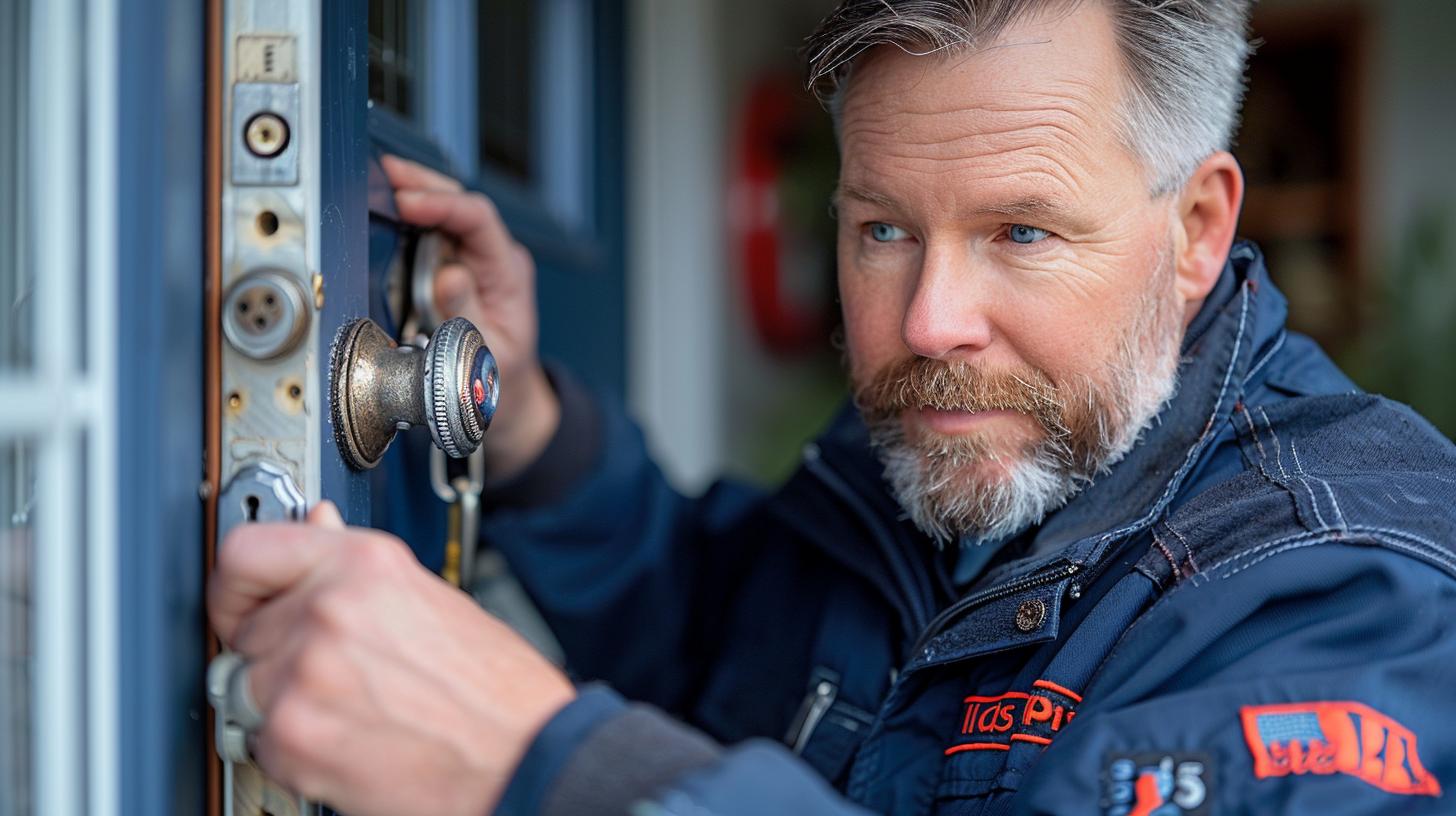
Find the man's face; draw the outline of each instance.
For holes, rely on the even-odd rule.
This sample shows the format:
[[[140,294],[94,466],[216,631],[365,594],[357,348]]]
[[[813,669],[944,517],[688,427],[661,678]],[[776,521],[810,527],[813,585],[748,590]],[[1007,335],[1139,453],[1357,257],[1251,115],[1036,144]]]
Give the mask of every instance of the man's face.
[[[1127,450],[1172,391],[1185,306],[1174,289],[1171,204],[1150,198],[1143,167],[1118,138],[1124,76],[1110,19],[1098,3],[1068,13],[1017,24],[990,46],[947,56],[916,57],[886,46],[858,60],[840,111],[842,166],[837,203],[839,276],[851,373],[859,401],[901,503],[922,528],[940,538],[1005,535],[1036,521]]]

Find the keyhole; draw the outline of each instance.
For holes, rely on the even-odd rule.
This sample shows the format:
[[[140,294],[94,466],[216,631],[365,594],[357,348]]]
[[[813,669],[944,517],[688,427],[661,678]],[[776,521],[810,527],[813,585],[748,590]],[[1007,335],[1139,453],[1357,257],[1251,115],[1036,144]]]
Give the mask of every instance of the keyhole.
[[[258,496],[250,495],[245,498],[245,505],[246,521],[253,522],[257,520],[260,503]]]

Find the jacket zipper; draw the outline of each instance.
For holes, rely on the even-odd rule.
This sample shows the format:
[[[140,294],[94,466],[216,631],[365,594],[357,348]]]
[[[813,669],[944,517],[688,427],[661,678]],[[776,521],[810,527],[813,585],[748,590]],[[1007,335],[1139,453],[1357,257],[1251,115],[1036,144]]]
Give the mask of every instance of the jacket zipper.
[[[1067,562],[1052,565],[1028,576],[967,596],[948,607],[934,618],[919,637],[908,655],[908,659],[913,661],[933,638],[941,632],[952,621],[975,607],[1033,588],[1057,582],[1076,574],[1082,567],[1078,564]]]

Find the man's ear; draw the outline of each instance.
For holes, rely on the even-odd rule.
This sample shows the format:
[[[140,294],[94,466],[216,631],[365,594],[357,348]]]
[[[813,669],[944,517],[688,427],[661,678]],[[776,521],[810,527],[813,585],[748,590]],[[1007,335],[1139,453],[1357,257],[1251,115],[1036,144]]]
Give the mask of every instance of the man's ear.
[[[1176,204],[1176,266],[1177,290],[1186,307],[1186,318],[1191,319],[1216,283],[1224,267],[1235,233],[1244,190],[1242,171],[1234,157],[1226,151],[1217,151],[1197,168],[1179,194]]]

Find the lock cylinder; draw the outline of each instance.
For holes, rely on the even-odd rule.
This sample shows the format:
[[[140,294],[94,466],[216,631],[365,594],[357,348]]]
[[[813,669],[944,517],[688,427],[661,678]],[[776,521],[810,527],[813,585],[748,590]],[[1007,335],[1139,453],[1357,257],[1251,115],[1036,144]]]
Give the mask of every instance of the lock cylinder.
[[[433,443],[452,458],[466,458],[478,448],[493,416],[499,396],[499,376],[496,362],[477,329],[462,317],[443,322],[425,348],[397,344],[374,322],[363,318],[345,326],[332,349],[331,412],[340,455],[356,470],[376,467],[397,431],[421,425],[428,427]]]
[[[291,275],[279,269],[263,269],[252,272],[236,281],[229,289],[224,300],[222,316],[224,333],[231,345],[250,358],[264,360],[275,358],[292,350],[306,334],[309,322],[309,310],[301,287]]]

